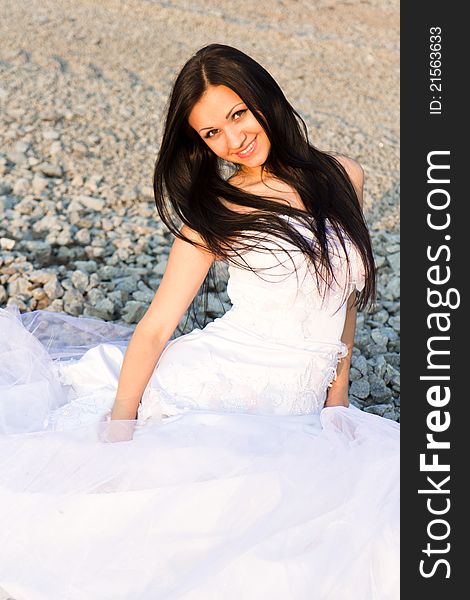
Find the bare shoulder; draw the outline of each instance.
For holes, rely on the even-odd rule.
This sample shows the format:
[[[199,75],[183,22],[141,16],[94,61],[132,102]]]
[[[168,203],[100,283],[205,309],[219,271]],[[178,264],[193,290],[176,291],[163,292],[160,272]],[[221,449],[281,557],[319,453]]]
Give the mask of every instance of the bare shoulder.
[[[363,203],[364,172],[362,165],[356,160],[352,158],[345,155],[337,154],[332,154],[342,165],[350,178],[358,196],[359,202],[362,209]]]
[[[184,223],[180,229],[180,232],[187,238],[203,247],[201,249],[203,251],[208,251],[206,244],[202,236],[196,231]]]
[[[180,231],[185,237],[198,244],[197,248],[203,255],[207,256],[213,260],[221,260],[221,258],[211,252],[202,236],[196,231],[184,224],[180,229]]]

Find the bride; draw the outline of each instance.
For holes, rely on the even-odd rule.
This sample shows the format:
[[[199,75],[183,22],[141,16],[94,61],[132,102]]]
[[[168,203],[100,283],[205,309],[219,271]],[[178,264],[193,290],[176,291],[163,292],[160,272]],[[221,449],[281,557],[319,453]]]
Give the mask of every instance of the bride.
[[[153,179],[158,215],[175,237],[162,280],[145,315],[132,333],[120,325],[39,310],[21,315],[13,309],[0,309],[0,394],[0,584],[18,600],[116,600],[141,599],[228,600],[397,600],[399,596],[399,424],[349,406],[348,386],[357,312],[375,301],[375,269],[369,233],[362,213],[363,169],[353,158],[321,152],[309,143],[306,127],[270,74],[248,55],[227,45],[213,44],[200,50],[186,62],[174,83]],[[193,306],[200,288],[207,299],[208,282],[218,260],[228,263],[230,308],[222,317],[169,341],[185,313]]]

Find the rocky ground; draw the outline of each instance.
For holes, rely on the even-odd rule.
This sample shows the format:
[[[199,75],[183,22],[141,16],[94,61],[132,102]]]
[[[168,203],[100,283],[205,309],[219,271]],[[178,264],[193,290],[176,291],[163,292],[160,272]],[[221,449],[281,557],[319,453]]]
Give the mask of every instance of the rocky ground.
[[[83,0],[0,0],[0,141],[0,306],[16,304],[22,312],[43,309],[99,318],[134,326],[145,312],[162,278],[172,238],[157,218],[152,195],[152,171],[162,130],[162,116],[173,79],[181,66],[199,47],[216,41],[233,45],[252,55],[272,73],[308,125],[312,143],[322,150],[343,153],[359,160],[365,169],[365,214],[372,233],[379,276],[379,300],[373,312],[358,314],[356,341],[351,370],[350,402],[368,411],[398,421],[400,404],[399,173],[399,3],[395,0],[352,1],[326,0],[217,1],[193,0],[145,1],[102,0],[98,3]],[[209,317],[220,316],[219,305],[214,303]],[[225,294],[225,310],[231,305]]]

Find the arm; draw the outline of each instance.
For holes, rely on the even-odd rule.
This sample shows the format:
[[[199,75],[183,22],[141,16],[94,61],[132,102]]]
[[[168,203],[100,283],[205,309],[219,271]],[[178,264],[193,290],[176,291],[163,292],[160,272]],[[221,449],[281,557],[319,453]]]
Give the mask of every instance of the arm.
[[[143,393],[165,346],[202,284],[215,257],[207,250],[193,245],[176,237],[173,243],[164,275],[153,300],[145,314],[137,325],[126,350],[121,370],[114,404],[111,415],[111,420],[136,420],[137,409]],[[180,231],[192,240],[202,243],[200,236],[184,225]]]
[[[337,369],[337,375],[330,388],[328,388],[327,399],[325,403],[325,407],[332,406],[349,406],[348,391],[349,393],[349,375],[350,365],[354,343],[356,325],[357,307],[353,306],[356,294],[356,289],[350,295],[347,302],[347,309],[345,321],[341,339],[348,347],[348,354],[344,358],[340,360]],[[360,164],[352,159],[338,154],[336,157],[342,164],[346,170],[356,191],[362,211],[363,205],[364,170]]]
[[[327,394],[327,399],[325,403],[325,407],[334,406],[349,406],[348,391],[349,393],[349,372],[354,342],[356,323],[357,308],[352,306],[355,299],[356,291],[354,290],[349,297],[347,303],[347,309],[345,322],[341,339],[348,346],[348,354],[339,361],[336,371],[336,378],[328,389]]]

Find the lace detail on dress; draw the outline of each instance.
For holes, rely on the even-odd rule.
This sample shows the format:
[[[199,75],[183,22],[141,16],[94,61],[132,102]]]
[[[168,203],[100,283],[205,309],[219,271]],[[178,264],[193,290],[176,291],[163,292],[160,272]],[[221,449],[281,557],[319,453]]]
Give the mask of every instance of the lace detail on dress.
[[[339,360],[348,354],[348,348],[343,342],[336,344],[323,344],[316,350],[298,352],[298,367],[291,367],[289,363],[283,368],[268,364],[241,364],[237,361],[227,360],[223,353],[209,352],[205,357],[202,353],[199,358],[204,365],[203,371],[197,361],[190,364],[178,359],[177,350],[174,359],[163,360],[159,366],[149,388],[144,395],[139,412],[139,419],[170,417],[186,409],[251,413],[256,414],[297,414],[320,413],[326,399],[327,389],[336,377],[336,371]],[[282,361],[282,354],[292,353],[297,363],[296,349],[285,347],[278,359]]]

